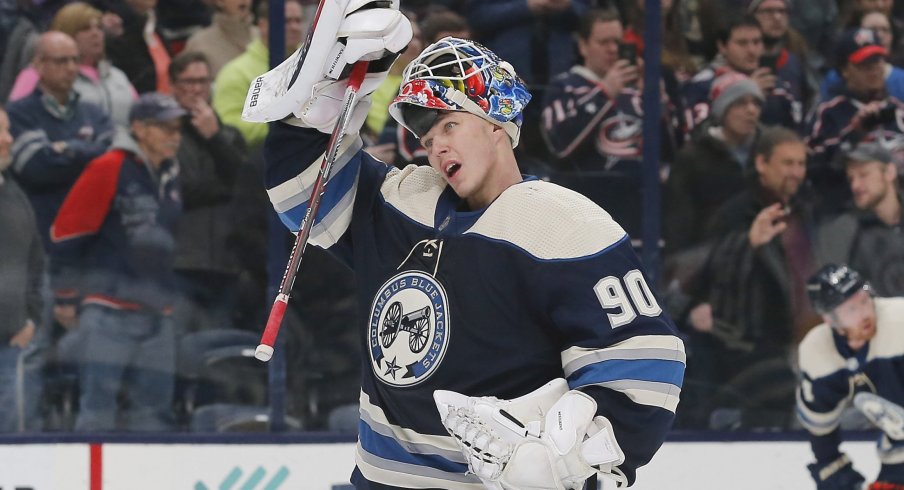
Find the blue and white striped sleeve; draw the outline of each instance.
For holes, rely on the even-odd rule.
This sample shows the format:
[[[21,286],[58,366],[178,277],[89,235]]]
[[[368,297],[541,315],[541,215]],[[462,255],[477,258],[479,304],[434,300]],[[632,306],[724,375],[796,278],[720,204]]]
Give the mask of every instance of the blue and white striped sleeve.
[[[329,137],[313,129],[296,127],[283,123],[273,123],[264,146],[267,192],[273,206],[283,224],[293,233],[299,230],[304,219],[315,182],[319,175],[322,161]],[[310,238],[310,243],[327,249],[336,243],[350,226],[362,159],[362,140],[357,136],[347,138],[343,141],[331,171]]]

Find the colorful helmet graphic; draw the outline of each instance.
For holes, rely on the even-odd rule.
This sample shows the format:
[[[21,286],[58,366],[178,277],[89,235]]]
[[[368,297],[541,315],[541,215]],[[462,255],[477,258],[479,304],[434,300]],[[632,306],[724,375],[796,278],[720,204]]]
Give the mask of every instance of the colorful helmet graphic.
[[[446,37],[429,46],[405,68],[400,93],[389,106],[389,112],[397,122],[419,137],[430,129],[441,111],[463,111],[471,113],[503,128],[511,138],[513,148],[518,145],[523,110],[532,97],[510,64],[501,60],[490,50],[475,42],[451,37]]]

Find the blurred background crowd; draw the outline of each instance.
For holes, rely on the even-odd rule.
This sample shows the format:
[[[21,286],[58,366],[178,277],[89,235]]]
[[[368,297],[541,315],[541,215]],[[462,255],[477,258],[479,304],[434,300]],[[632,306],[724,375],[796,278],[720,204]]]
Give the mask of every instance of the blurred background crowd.
[[[662,0],[662,25],[646,25],[643,0],[401,0],[402,8],[415,25],[415,38],[376,93],[362,135],[368,152],[390,165],[426,164],[426,155],[416,139],[387,116],[405,64],[429,44],[447,35],[475,39],[511,63],[533,92],[517,153],[523,172],[574,188],[604,207],[635,238],[640,237],[645,186],[643,176],[644,32],[659,28],[662,37],[660,167],[662,268],[657,289],[687,343],[688,367],[676,428],[795,430],[794,393],[797,377],[796,347],[808,330],[822,321],[807,300],[805,282],[822,264],[845,262],[863,274],[880,296],[904,296],[904,242],[899,174],[904,171],[904,2],[892,0]],[[269,307],[267,265],[269,204],[261,176],[266,125],[242,122],[240,115],[249,85],[269,68],[268,5],[265,0],[0,0],[0,321],[0,431],[198,431],[267,430],[268,368],[251,357]],[[292,429],[356,431],[360,343],[352,274],[313,246],[306,253],[284,328],[287,356],[287,419]],[[317,2],[284,0],[285,55],[301,44]]]

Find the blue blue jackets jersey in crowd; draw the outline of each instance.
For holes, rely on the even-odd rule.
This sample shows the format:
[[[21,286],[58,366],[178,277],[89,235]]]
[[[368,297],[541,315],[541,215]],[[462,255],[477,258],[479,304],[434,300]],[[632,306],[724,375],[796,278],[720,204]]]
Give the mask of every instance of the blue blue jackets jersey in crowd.
[[[854,394],[860,391],[871,391],[896,404],[904,405],[904,331],[900,327],[900,320],[904,314],[904,298],[875,298],[877,323],[875,336],[860,351],[853,351],[847,344],[846,340],[831,329],[829,325],[823,324],[811,330],[799,346],[799,361],[802,379],[797,398],[797,410],[799,419],[811,435],[811,446],[818,462],[824,464],[833,461],[840,456],[839,445],[842,439],[839,427],[844,409],[850,406]],[[884,463],[904,463],[904,448],[883,453]]]
[[[561,74],[551,82],[544,97],[541,129],[549,149],[558,162],[557,166],[563,171],[582,174],[584,178],[596,177],[593,184],[598,188],[587,195],[609,212],[623,228],[635,236],[641,232],[642,168],[643,113],[642,93],[633,87],[626,87],[621,93],[613,95],[606,92],[599,77],[585,66],[574,66],[569,72]],[[660,155],[664,166],[673,161],[678,139],[682,137],[678,129],[680,116],[668,99],[664,100],[660,127],[661,143]]]
[[[37,87],[32,94],[7,106],[11,127],[11,132],[14,138],[12,171],[33,205],[39,229],[46,248],[50,246],[48,232],[54,218],[68,191],[89,162],[106,151],[112,141],[114,128],[108,116],[98,106],[80,101],[74,91],[68,104],[63,107]],[[53,148],[54,142],[66,142],[66,149],[60,153]]]
[[[166,311],[172,306],[174,282],[172,270],[175,250],[174,230],[181,210],[181,197],[177,178],[178,168],[174,161],[165,161],[159,169],[152,169],[130,137],[118,138],[113,149],[90,163],[67,196],[51,228],[51,237],[54,243],[53,257],[61,266],[61,277],[55,277],[56,287],[76,288],[86,303],[100,304],[110,308],[135,310]]]
[[[601,209],[582,196],[554,184],[528,179],[509,188],[484,210],[463,210],[463,202],[432,168],[409,166],[402,170],[389,167],[360,151],[361,140],[348,138],[339,154],[311,235],[311,243],[326,248],[356,271],[362,318],[362,382],[357,467],[351,481],[359,488],[413,488],[482,489],[480,480],[468,473],[464,457],[441,423],[431,394],[437,389],[508,399],[526,394],[554,378],[565,377],[571,388],[583,390],[597,400],[600,414],[610,419],[627,460],[619,469],[633,482],[637,468],[649,461],[662,442],[672,422],[682,384],[685,361],[683,345],[650,289],[625,232]],[[320,158],[328,138],[314,130],[273,123],[265,147],[269,196],[286,227],[298,231],[318,171]]]

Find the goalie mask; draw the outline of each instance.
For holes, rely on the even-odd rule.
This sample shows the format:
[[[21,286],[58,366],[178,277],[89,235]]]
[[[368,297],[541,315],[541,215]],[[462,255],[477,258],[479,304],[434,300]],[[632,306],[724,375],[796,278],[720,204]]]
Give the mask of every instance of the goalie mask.
[[[420,138],[430,129],[442,111],[462,111],[471,113],[503,128],[511,139],[513,149],[518,143],[524,109],[531,97],[526,87],[509,63],[501,60],[490,50],[475,42],[451,37],[446,37],[429,46],[405,68],[399,94],[389,107],[389,112],[397,122]]]

